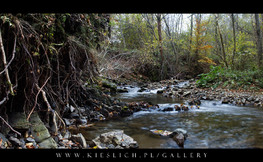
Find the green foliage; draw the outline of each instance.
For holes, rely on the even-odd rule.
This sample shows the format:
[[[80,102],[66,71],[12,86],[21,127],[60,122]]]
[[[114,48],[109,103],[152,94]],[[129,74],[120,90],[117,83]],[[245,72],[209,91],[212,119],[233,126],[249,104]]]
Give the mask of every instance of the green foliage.
[[[250,88],[251,90],[255,90],[259,88],[263,88],[263,71],[261,70],[249,70],[243,71],[227,69],[223,68],[220,66],[210,66],[210,72],[204,74],[200,74],[200,79],[196,82],[198,87],[209,87],[216,88],[220,86],[223,88],[236,89],[241,88],[246,89]]]
[[[225,70],[220,66],[212,66],[211,64],[210,68],[210,72],[205,74],[200,74],[199,77],[202,77],[196,82],[199,88],[200,87],[207,87],[211,86],[211,83],[218,81],[220,81],[222,78],[222,74],[223,74]]]

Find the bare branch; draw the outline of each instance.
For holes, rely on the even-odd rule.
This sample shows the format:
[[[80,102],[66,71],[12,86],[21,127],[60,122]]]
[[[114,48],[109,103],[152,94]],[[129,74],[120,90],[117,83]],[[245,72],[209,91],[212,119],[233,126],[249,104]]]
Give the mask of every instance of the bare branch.
[[[48,78],[39,90],[35,97],[35,102],[33,107],[27,118],[28,121],[30,117],[34,110],[37,103],[37,99],[39,94],[50,78],[49,76]]]
[[[0,115],[0,118],[11,130],[20,136],[21,136],[21,133],[13,129],[12,126],[10,126]]]
[[[8,68],[7,67],[6,56],[5,52],[2,38],[1,29],[0,30],[0,47],[2,52],[3,62],[5,68],[5,72],[8,84],[9,84],[10,88],[11,94],[14,95],[13,87],[9,76]]]
[[[4,71],[3,69],[0,73],[0,75],[5,72],[8,67],[9,67],[13,60],[15,56],[16,40],[16,37],[15,37],[13,50],[12,55],[12,57],[8,64],[5,66]]]

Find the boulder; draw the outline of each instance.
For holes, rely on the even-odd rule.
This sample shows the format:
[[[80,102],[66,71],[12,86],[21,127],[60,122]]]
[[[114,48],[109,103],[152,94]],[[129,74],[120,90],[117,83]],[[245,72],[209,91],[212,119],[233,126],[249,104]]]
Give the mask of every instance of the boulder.
[[[183,93],[182,97],[186,97],[190,95],[191,93],[191,91],[187,91]]]
[[[201,101],[199,99],[195,98],[193,99],[191,99],[186,102],[190,105],[201,105]]]
[[[227,97],[223,97],[225,98],[222,98],[222,104],[228,104],[229,103],[229,99]]]
[[[188,136],[187,131],[183,129],[179,128],[177,128],[177,129],[173,131],[174,132],[170,134],[170,137],[173,138],[173,139],[177,144],[179,147],[184,147],[184,142]]]
[[[142,87],[136,92],[143,92],[147,90],[146,88]]]
[[[138,143],[131,137],[125,134],[123,130],[115,130],[110,132],[104,133],[92,140],[95,145],[100,149],[113,148],[126,148],[124,149],[133,148],[138,148]]]
[[[184,140],[185,142],[184,135],[182,133],[178,133],[180,134],[177,134],[172,137],[175,142],[176,142],[179,147],[184,147]]]
[[[58,147],[56,142],[55,141],[52,137],[50,137],[46,139],[39,143],[38,142],[39,148],[48,149],[56,149]]]
[[[170,107],[166,107],[168,108],[164,108],[162,111],[164,112],[169,111],[174,111],[174,108]]]
[[[43,122],[42,122],[37,113],[33,113],[30,118],[31,126],[31,131],[32,135],[34,138],[36,142],[41,142],[46,139],[50,137],[50,134],[48,130],[45,126]]]
[[[103,79],[101,83],[102,83],[102,87],[109,88],[111,91],[116,92],[117,89],[117,85],[116,84],[111,82],[107,80],[105,80]]]
[[[30,126],[30,123],[26,120],[26,116],[24,112],[14,112],[10,114],[9,119],[10,125],[15,129],[24,130],[28,130]]]
[[[13,146],[17,147],[22,146],[22,143],[18,138],[11,136],[10,135],[9,140],[12,144]]]
[[[127,88],[119,89],[118,87],[117,92],[120,93],[128,93],[128,89]]]
[[[184,135],[185,139],[188,137],[187,131],[181,128],[178,128],[174,130],[173,133],[182,133]]]

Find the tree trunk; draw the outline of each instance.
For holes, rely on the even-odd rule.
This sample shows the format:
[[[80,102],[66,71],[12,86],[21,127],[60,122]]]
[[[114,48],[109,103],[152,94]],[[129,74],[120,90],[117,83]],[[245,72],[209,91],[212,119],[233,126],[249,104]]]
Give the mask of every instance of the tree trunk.
[[[162,41],[161,25],[161,14],[157,14],[156,16],[157,20],[158,38],[159,36],[159,47],[161,59],[160,66],[161,64],[161,76],[160,76],[162,81],[163,77],[163,64],[164,58],[163,54]]]
[[[235,21],[234,14],[231,14],[232,21],[233,35],[234,46],[232,58],[232,68],[236,67],[233,65],[235,65],[234,61],[236,53],[236,38],[235,25]]]
[[[216,24],[217,26],[220,39],[222,51],[222,56],[224,57],[222,57],[225,64],[228,69],[228,64],[226,59],[226,55],[224,45],[223,37],[218,23],[218,14],[216,17]]]
[[[191,18],[190,31],[189,45],[189,49],[187,61],[189,66],[191,66],[190,61],[191,61],[190,58],[191,58],[190,55],[192,49],[192,45],[193,33],[193,18],[194,14],[191,14]]]
[[[176,67],[178,64],[178,60],[179,62],[178,57],[178,56],[175,46],[173,36],[172,36],[170,28],[165,18],[164,20],[167,30],[167,32],[166,32],[170,40],[171,45],[175,56],[176,56]]]
[[[255,14],[256,30],[257,45],[258,61],[258,66],[261,67],[262,67],[262,38],[260,26],[259,21],[259,15],[257,14]]]

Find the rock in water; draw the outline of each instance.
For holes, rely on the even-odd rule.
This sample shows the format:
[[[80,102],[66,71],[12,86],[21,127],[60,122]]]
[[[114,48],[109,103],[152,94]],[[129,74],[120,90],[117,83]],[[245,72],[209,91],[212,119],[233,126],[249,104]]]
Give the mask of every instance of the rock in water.
[[[127,149],[132,148],[138,148],[138,144],[134,139],[129,136],[125,134],[123,130],[115,130],[110,132],[104,133],[92,140],[99,149],[114,148],[123,148]]]
[[[184,147],[184,140],[185,142],[184,135],[182,133],[178,133],[180,134],[177,134],[172,137],[175,142],[176,142],[179,147]]]
[[[183,129],[179,128],[177,128],[177,129],[173,131],[174,132],[170,134],[170,138],[171,136],[175,142],[176,142],[179,147],[184,147],[184,142],[188,136],[187,131]]]

